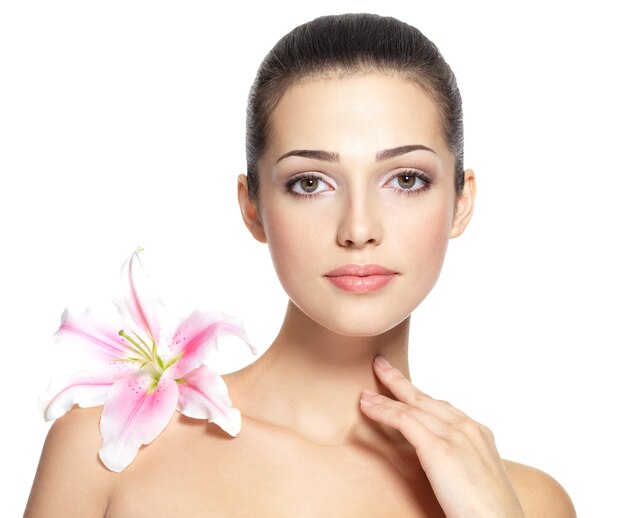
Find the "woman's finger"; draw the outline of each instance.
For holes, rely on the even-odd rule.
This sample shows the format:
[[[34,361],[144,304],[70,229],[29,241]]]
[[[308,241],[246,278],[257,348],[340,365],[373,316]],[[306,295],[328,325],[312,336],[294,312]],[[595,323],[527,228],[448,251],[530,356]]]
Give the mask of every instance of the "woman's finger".
[[[391,400],[384,403],[376,403],[365,398],[361,398],[361,408],[371,419],[391,427],[399,431],[411,444],[419,454],[420,447],[430,444],[439,438],[438,433],[432,430],[441,430],[441,427],[445,425],[434,416],[425,412],[422,414],[421,419],[416,416],[417,412],[412,415],[408,410],[412,408],[405,404]],[[394,406],[392,402],[399,404]],[[403,408],[397,405],[403,405]],[[378,394],[381,397],[386,397]]]
[[[399,400],[409,405],[414,405],[419,398],[427,395],[415,387],[406,377],[402,372],[391,365],[386,358],[381,355],[377,355],[374,360],[375,373]]]
[[[400,370],[393,367],[389,363],[384,357],[378,355],[374,361],[375,371],[378,377],[383,383],[399,400],[408,405],[421,408],[432,413],[446,422],[451,423],[455,423],[462,419],[468,419],[467,415],[446,401],[436,400],[413,385],[404,375]]]
[[[388,425],[404,433],[401,428],[403,422],[412,419],[421,423],[432,433],[436,435],[444,435],[449,424],[439,418],[435,415],[418,407],[414,407],[379,394],[370,395],[364,391],[361,401],[361,406],[368,416],[378,421]],[[412,422],[409,426],[415,426]]]

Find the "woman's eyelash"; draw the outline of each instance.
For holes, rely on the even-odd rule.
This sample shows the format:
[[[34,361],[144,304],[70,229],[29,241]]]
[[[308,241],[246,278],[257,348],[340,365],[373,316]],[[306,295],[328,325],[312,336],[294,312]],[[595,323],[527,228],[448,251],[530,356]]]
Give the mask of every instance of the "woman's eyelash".
[[[399,172],[391,178],[391,181],[401,177],[413,177],[422,181],[424,185],[418,189],[393,189],[407,195],[414,195],[430,189],[432,181],[428,175],[418,170],[407,169]],[[285,185],[287,191],[296,196],[306,198],[321,196],[325,191],[314,193],[304,194],[293,190],[293,186],[297,183],[303,180],[318,180],[323,182],[323,179],[318,175],[311,173],[303,173],[288,180]]]
[[[321,177],[317,175],[310,173],[302,173],[304,174],[297,175],[286,182],[285,186],[287,191],[296,196],[306,198],[310,198],[314,197],[319,196],[325,191],[314,193],[305,194],[297,192],[292,189],[295,184],[303,180],[318,180],[323,181]]]
[[[431,188],[432,182],[429,176],[422,172],[418,170],[407,170],[402,171],[393,176],[391,180],[402,177],[413,177],[418,179],[423,182],[424,185],[418,189],[395,189],[399,191],[403,194],[409,195],[413,195],[421,193]]]

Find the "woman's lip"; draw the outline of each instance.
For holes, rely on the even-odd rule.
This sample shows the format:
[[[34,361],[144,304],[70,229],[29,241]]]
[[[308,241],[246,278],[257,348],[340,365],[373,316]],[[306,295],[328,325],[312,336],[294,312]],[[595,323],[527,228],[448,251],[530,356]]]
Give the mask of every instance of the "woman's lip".
[[[378,275],[356,276],[345,275],[331,276],[327,276],[330,282],[332,282],[337,287],[350,292],[367,292],[379,289],[383,287],[393,279],[397,275],[393,274],[388,275]]]
[[[380,265],[374,264],[356,265],[358,264],[349,264],[338,268],[326,274],[327,277],[350,276],[360,277],[376,275],[382,275],[389,276],[396,273]]]
[[[359,265],[355,264],[348,264],[334,270],[326,274],[330,281],[336,286],[344,290],[352,292],[367,292],[382,288],[396,276],[396,272],[390,270],[380,265],[374,264]]]

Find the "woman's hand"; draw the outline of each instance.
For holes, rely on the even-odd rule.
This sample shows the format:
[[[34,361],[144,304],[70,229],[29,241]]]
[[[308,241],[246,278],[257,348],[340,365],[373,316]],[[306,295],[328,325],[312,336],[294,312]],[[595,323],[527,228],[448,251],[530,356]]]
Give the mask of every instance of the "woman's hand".
[[[479,517],[484,518],[523,518],[524,513],[495,445],[494,437],[490,429],[475,421],[445,401],[437,400],[420,391],[397,369],[392,367],[380,354],[374,361],[376,375],[398,400],[363,389],[361,408],[369,418],[399,430],[415,449],[420,463],[447,518]]]

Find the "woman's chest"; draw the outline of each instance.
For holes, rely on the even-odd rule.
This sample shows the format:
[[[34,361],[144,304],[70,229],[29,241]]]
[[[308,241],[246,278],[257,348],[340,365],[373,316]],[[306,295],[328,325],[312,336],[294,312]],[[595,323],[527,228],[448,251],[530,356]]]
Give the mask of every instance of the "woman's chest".
[[[168,445],[166,441],[143,448],[135,462],[121,478],[109,500],[106,517],[144,517],[157,518],[163,516],[252,517],[297,518],[328,517],[440,517],[444,516],[414,453],[390,454],[383,452],[360,451],[358,447],[344,448],[307,447],[289,440],[275,441],[260,436],[248,441],[244,435],[233,439],[220,439],[216,445],[211,441],[195,441]]]

